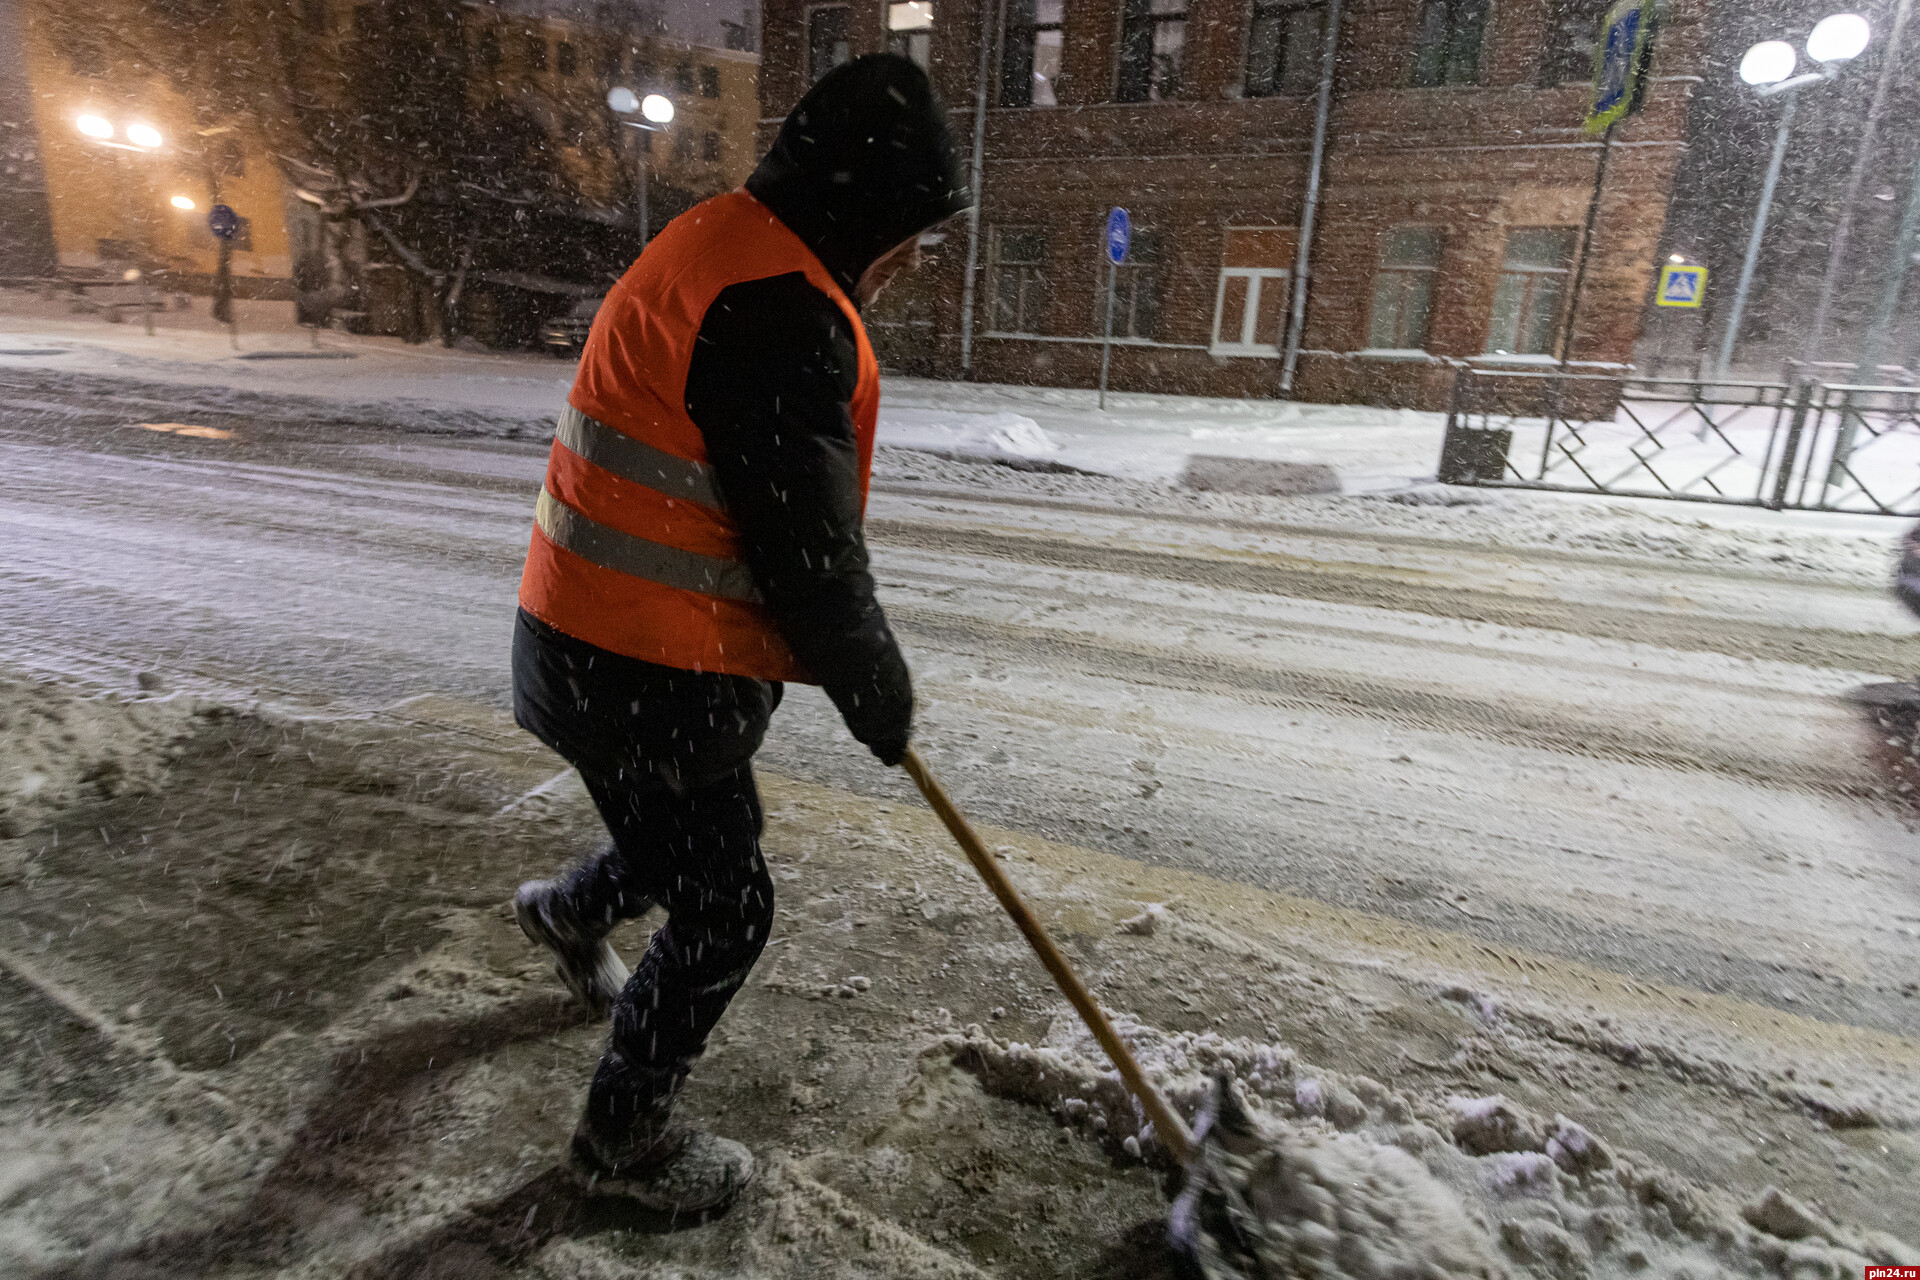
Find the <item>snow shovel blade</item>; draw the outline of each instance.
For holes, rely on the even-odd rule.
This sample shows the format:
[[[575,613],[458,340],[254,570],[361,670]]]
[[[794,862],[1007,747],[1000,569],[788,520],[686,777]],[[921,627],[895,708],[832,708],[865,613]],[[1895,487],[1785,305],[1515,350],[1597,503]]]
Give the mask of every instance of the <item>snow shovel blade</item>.
[[[1252,1156],[1262,1148],[1258,1131],[1230,1088],[1230,1078],[1224,1073],[1216,1077],[1213,1092],[1194,1123],[1192,1157],[1183,1167],[1184,1184],[1169,1215],[1168,1240],[1187,1280],[1273,1280],[1259,1257],[1260,1222],[1243,1195]]]

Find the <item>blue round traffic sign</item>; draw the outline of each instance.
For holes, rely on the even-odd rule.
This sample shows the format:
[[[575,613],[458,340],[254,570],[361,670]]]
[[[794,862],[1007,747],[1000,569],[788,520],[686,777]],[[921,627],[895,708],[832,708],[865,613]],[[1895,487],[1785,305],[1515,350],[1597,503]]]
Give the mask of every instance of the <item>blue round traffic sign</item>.
[[[209,231],[216,237],[223,240],[231,240],[236,236],[241,224],[240,216],[230,206],[223,204],[215,204],[208,210],[207,221]]]
[[[1126,261],[1130,245],[1130,215],[1124,207],[1115,207],[1110,210],[1106,226],[1106,253],[1112,263],[1119,265]]]

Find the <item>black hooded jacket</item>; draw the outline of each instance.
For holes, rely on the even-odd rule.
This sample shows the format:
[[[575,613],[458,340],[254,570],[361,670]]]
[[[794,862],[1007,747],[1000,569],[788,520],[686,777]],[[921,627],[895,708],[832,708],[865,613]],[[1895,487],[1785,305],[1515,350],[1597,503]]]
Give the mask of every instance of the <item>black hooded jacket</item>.
[[[727,509],[740,528],[754,578],[784,638],[839,708],[854,736],[894,764],[907,741],[912,699],[907,668],[876,598],[864,540],[851,400],[857,377],[856,346],[843,312],[800,273],[732,285],[719,295],[704,318],[687,378],[686,409],[703,436]],[[747,189],[808,245],[850,296],[862,272],[887,251],[971,204],[943,107],[921,68],[898,56],[873,54],[836,68],[821,79],[787,118],[772,148],[746,183]]]

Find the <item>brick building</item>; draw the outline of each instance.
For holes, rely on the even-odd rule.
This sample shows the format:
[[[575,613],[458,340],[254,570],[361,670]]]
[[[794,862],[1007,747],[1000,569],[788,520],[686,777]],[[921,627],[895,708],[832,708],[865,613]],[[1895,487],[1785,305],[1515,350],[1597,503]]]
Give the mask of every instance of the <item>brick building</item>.
[[[967,148],[982,122],[982,188],[971,333],[962,319],[969,225],[949,226],[938,264],[877,304],[870,327],[889,367],[938,376],[1085,386],[1097,379],[1106,289],[1100,234],[1108,206],[1127,205],[1135,225],[1136,258],[1119,272],[1112,377],[1117,388],[1247,396],[1278,395],[1329,15],[1327,0],[983,0],[767,0],[763,10],[762,145],[814,77],[850,55],[891,48],[924,61],[952,111],[955,134]],[[1576,246],[1602,149],[1583,129],[1592,32],[1605,0],[1348,0],[1338,23],[1327,140],[1294,396],[1437,407],[1448,393],[1450,360],[1539,363],[1555,356]],[[1576,362],[1628,362],[1641,324],[1699,65],[1702,0],[1672,0],[1660,29],[1646,109],[1617,130],[1570,355]]]

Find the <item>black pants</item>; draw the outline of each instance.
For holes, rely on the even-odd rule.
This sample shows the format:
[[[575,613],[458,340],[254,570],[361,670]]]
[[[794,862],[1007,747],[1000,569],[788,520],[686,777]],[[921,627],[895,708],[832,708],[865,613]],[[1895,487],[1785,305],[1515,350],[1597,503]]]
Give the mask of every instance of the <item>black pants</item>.
[[[521,610],[513,642],[515,719],[578,769],[612,836],[612,847],[569,873],[562,881],[562,903],[578,920],[608,931],[658,902],[668,915],[614,1007],[610,1039],[588,1095],[587,1124],[595,1145],[608,1160],[633,1151],[663,1123],[674,1093],[706,1045],[707,1037],[764,948],[773,917],[772,881],[758,847],[764,817],[750,765],[783,689],[754,678],[679,670],[617,655],[560,633]]]

